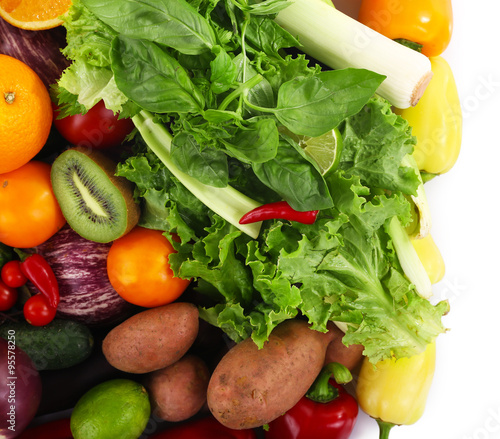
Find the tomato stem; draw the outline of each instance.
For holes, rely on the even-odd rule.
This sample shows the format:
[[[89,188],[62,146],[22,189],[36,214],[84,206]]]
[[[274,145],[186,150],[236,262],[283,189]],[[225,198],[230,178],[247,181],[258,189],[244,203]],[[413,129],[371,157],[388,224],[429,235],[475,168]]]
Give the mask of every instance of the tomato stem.
[[[4,93],[4,98],[6,103],[9,104],[13,104],[15,99],[15,92],[8,92]]]

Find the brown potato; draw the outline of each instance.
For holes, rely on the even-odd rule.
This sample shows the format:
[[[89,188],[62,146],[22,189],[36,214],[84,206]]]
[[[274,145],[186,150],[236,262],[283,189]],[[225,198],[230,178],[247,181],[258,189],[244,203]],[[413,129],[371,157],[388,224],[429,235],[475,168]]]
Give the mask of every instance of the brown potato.
[[[224,356],[214,371],[210,380],[207,393],[208,406],[213,415],[225,426],[235,429],[245,429],[261,426],[273,420],[294,406],[307,391],[321,370],[324,363],[326,348],[332,338],[331,334],[311,330],[307,322],[299,320],[288,320],[277,326],[272,332],[268,340],[260,350],[251,339],[245,340],[234,347]]]
[[[111,330],[104,339],[102,348],[107,361],[114,367],[125,372],[141,374],[151,372],[168,366],[181,359],[193,343],[198,332],[199,322],[198,310],[195,305],[188,303],[176,302],[167,305],[143,311],[131,317]]]
[[[352,345],[346,346],[342,341],[344,334],[333,322],[327,326],[332,335],[332,340],[327,348],[325,358],[325,365],[332,362],[340,363],[352,371],[361,361],[363,355],[364,345]]]
[[[187,354],[177,362],[165,368],[152,372],[145,381],[145,386],[150,396],[152,412],[154,415],[166,421],[175,422],[179,422],[188,419],[198,413],[205,403],[207,388],[210,376],[208,368],[204,361],[198,357],[190,354]]]

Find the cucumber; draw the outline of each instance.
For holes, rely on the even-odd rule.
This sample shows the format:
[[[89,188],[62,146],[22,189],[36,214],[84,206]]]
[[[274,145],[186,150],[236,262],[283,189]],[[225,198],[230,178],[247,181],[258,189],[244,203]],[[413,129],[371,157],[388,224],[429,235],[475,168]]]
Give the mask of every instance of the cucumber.
[[[38,327],[33,326],[26,322],[18,322],[6,321],[0,327],[0,338],[14,337],[16,345],[25,351],[32,360],[38,370],[49,370],[64,369],[82,362],[91,354],[94,343],[93,335],[86,326],[78,322],[60,319],[56,319],[47,325]]]

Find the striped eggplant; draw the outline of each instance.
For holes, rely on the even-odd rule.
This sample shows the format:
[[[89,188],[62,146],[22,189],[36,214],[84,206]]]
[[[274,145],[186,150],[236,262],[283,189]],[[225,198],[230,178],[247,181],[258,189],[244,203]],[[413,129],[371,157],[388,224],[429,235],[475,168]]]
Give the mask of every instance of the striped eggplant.
[[[58,281],[60,292],[60,302],[58,306],[57,317],[74,320],[90,326],[106,325],[121,320],[130,314],[133,306],[122,299],[110,284],[107,274],[107,256],[111,243],[105,244],[93,242],[83,238],[66,225],[51,238],[36,248],[36,252],[42,255],[52,267]]]
[[[47,30],[37,31],[24,30],[13,26],[0,18],[0,54],[8,55],[22,61],[34,70],[42,80],[47,87],[57,82],[63,70],[69,65],[69,61],[63,56],[60,50],[66,45],[65,30],[62,26]]]

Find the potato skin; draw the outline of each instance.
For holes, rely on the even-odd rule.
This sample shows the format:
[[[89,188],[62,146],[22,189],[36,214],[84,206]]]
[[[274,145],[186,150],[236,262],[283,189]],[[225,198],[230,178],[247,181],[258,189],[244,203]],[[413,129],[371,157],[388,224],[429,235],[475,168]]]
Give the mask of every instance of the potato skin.
[[[226,427],[234,429],[245,429],[258,427],[270,422],[294,406],[307,391],[321,370],[324,363],[326,348],[332,338],[331,332],[323,333],[310,329],[308,322],[298,320],[287,320],[276,327],[261,350],[250,338],[245,340],[234,347],[224,356],[215,369],[210,380],[207,393],[208,406],[213,415]]]
[[[187,354],[177,362],[165,368],[154,371],[148,377],[145,382],[145,386],[149,393],[153,414],[166,421],[175,422],[179,422],[188,419],[198,413],[206,402],[206,395],[210,374],[207,366],[203,360],[195,355]]]
[[[104,339],[102,348],[107,361],[115,368],[128,373],[143,374],[169,366],[182,358],[193,343],[197,335],[199,326],[199,316],[197,307],[191,303],[175,302],[170,304],[146,310],[134,315],[111,330]]]
[[[332,362],[340,363],[352,371],[354,369],[360,364],[363,357],[364,346],[356,344],[346,346],[342,341],[344,334],[332,321],[328,326],[328,330],[332,333],[332,340],[327,348],[325,358],[325,365]]]

